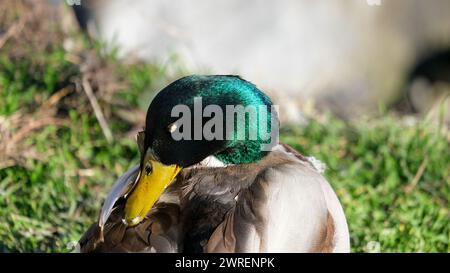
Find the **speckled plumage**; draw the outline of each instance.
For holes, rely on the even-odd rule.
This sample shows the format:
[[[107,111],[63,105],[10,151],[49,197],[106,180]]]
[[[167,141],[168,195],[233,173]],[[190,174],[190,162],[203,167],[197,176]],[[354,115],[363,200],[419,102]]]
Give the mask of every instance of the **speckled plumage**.
[[[305,157],[300,155],[287,146],[279,145],[258,163],[245,164],[220,167],[212,167],[199,164],[183,170],[181,174],[166,190],[142,223],[134,227],[126,227],[122,221],[125,198],[123,191],[118,191],[119,197],[102,233],[98,224],[94,224],[86,233],[80,241],[81,252],[276,252],[346,252],[350,250],[347,224],[341,205],[329,184]]]

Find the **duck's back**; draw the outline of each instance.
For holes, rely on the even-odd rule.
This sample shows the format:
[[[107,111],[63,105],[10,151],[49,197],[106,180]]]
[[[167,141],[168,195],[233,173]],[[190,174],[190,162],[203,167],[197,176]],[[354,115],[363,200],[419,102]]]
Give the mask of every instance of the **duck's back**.
[[[226,218],[215,231],[211,237],[205,249],[208,252],[350,252],[348,228],[343,210],[332,188],[311,162],[286,145],[280,145],[264,159],[260,170],[252,183],[239,192],[235,206],[228,212]]]

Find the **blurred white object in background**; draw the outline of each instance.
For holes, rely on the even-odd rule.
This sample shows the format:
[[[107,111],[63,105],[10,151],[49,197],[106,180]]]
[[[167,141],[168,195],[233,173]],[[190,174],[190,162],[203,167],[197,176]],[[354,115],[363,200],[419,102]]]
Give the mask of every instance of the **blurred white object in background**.
[[[450,0],[434,0],[430,1],[414,0],[381,1],[381,5],[371,5],[365,0],[338,1],[320,0],[287,0],[275,1],[253,0],[198,0],[194,1],[182,0],[126,0],[92,1],[82,0],[81,4],[87,7],[97,25],[96,35],[110,44],[117,45],[121,56],[132,56],[151,61],[167,62],[175,54],[191,73],[238,74],[268,91],[286,109],[284,119],[291,121],[300,121],[299,103],[311,98],[345,118],[376,110],[379,102],[390,103],[403,87],[404,79],[418,57],[425,51],[450,46]]]

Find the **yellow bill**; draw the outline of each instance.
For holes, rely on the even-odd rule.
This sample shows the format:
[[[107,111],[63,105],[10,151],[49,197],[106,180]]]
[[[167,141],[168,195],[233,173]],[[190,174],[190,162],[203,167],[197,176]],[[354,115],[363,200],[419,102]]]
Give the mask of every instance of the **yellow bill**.
[[[125,207],[125,221],[128,226],[134,226],[138,224],[142,221],[158,199],[164,190],[174,179],[180,171],[180,167],[173,165],[168,166],[153,160],[149,160],[144,163],[141,169],[137,184],[127,199]]]

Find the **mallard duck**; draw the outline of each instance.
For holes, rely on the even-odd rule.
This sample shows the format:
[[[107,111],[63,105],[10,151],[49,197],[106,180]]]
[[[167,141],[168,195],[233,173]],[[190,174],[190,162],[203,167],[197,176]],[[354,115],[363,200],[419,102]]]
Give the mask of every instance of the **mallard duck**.
[[[322,175],[316,163],[301,155],[289,146],[276,142],[268,149],[262,149],[262,144],[267,144],[271,139],[263,139],[259,134],[254,138],[236,138],[236,132],[242,128],[248,129],[264,127],[268,130],[278,130],[277,112],[273,110],[271,100],[253,84],[237,76],[194,76],[179,79],[166,87],[156,95],[148,109],[145,130],[139,133],[137,139],[140,152],[140,163],[129,170],[114,184],[102,207],[98,221],[92,225],[80,240],[78,247],[81,252],[267,252],[348,252],[350,243],[346,219],[340,203],[332,188]],[[174,131],[194,133],[182,128],[195,123],[196,115],[187,118],[188,124],[179,125],[179,116],[173,115],[173,108],[181,104],[185,110],[196,111],[196,98],[202,98],[203,117],[199,118],[201,126],[206,126],[212,115],[205,114],[208,104],[218,107],[225,112],[227,106],[255,106],[258,116],[263,116],[259,106],[270,108],[262,119],[252,120],[246,115],[244,126],[230,126],[219,132],[219,137],[212,139],[194,137],[175,140],[173,136]],[[219,121],[224,121],[228,112],[221,117],[215,114]]]

